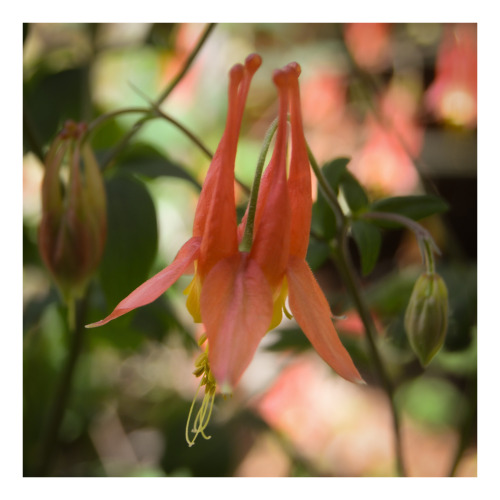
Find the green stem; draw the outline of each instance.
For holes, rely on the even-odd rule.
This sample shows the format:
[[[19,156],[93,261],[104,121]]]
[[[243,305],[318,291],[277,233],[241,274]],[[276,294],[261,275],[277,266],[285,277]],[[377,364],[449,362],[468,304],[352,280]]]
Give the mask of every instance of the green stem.
[[[361,292],[361,288],[350,255],[348,248],[349,220],[344,214],[338,202],[336,195],[329,185],[313,155],[308,146],[308,152],[310,163],[327,202],[332,209],[337,220],[338,235],[338,244],[332,249],[337,265],[345,283],[348,291],[359,314],[364,326],[372,360],[381,382],[382,386],[388,397],[393,419],[393,427],[395,438],[395,449],[398,475],[405,476],[401,439],[399,416],[395,405],[393,384],[387,373],[376,343],[377,331],[369,309]]]
[[[155,117],[157,107],[162,104],[185,75],[191,66],[192,63],[215,26],[215,24],[211,22],[207,27],[193,50],[177,75],[162,93],[151,108],[151,114],[137,121],[129,132],[125,135],[117,146],[113,150],[104,161],[102,165],[103,169],[110,165],[114,158],[126,147],[129,142],[148,120]]]
[[[132,107],[130,108],[123,108],[101,115],[88,124],[86,133],[82,139],[82,141],[86,140],[88,135],[92,133],[96,129],[108,120],[120,115],[125,114],[141,113],[146,115],[151,113],[151,109],[146,107]]]
[[[393,421],[393,427],[395,438],[396,457],[398,474],[400,476],[405,476],[401,439],[399,416],[395,405],[394,396],[394,388],[392,382],[387,373],[376,343],[377,333],[376,327],[368,307],[361,293],[361,288],[353,265],[350,256],[348,248],[348,225],[343,225],[341,230],[340,241],[335,253],[336,261],[350,295],[359,314],[364,326],[372,360],[381,382],[389,400]]]
[[[74,313],[74,318],[69,320],[69,324],[74,324],[74,329],[70,331],[71,335],[71,343],[67,358],[59,379],[53,403],[49,415],[46,428],[42,438],[40,461],[38,467],[38,476],[46,476],[50,473],[54,459],[61,426],[70,396],[73,378],[76,366],[84,345],[85,318],[87,305],[87,297],[85,296],[75,307],[68,310],[70,315],[72,310]]]
[[[269,128],[267,132],[262,146],[257,165],[251,192],[248,208],[248,214],[243,237],[240,246],[240,251],[250,251],[252,245],[255,216],[260,184],[265,161],[273,136],[276,131],[278,124],[278,119],[275,119]]]
[[[213,159],[213,154],[202,142],[198,137],[179,122],[175,119],[169,115],[157,108],[156,113],[162,118],[171,123],[187,136],[194,144],[198,146],[201,151],[210,159]],[[245,185],[246,190],[247,189]]]
[[[362,215],[363,218],[368,219],[375,219],[391,221],[402,225],[413,231],[418,241],[423,263],[426,267],[428,273],[434,273],[435,269],[434,262],[434,253],[440,254],[440,251],[430,233],[422,226],[413,220],[400,214],[388,212],[378,212],[367,212]]]
[[[309,147],[309,145],[307,145],[308,156],[311,166],[316,177],[319,185],[324,195],[327,202],[331,208],[335,216],[337,224],[337,227],[341,227],[341,225],[345,223],[345,217],[343,213],[342,209],[337,199],[336,193],[333,191],[324,175]]]
[[[217,23],[209,23],[206,28],[199,40],[197,44],[184,64],[180,71],[158,98],[156,102],[158,106],[165,100],[174,89],[187,72],[195,58],[203,46],[205,42],[215,27]]]

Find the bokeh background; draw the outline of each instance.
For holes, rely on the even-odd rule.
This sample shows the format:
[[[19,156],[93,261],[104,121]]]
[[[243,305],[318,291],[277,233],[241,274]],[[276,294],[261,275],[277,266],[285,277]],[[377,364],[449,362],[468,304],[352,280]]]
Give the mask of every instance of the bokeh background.
[[[227,70],[254,51],[264,58],[250,91],[236,162],[237,179],[250,186],[264,134],[277,112],[276,92],[271,82],[272,70],[295,60],[302,66],[301,89],[306,138],[320,164],[339,156],[352,158],[349,167],[374,199],[395,195],[428,193],[441,195],[449,205],[448,213],[423,220],[442,251],[437,268],[449,287],[450,301],[449,330],[444,348],[424,372],[408,346],[403,328],[404,311],[414,282],[422,269],[416,239],[404,230],[385,231],[379,260],[373,272],[361,279],[379,330],[379,346],[397,387],[396,402],[401,411],[404,456],[409,476],[476,476],[476,430],[477,86],[477,32],[475,24],[218,24],[188,72],[161,107],[194,133],[214,152],[223,131],[226,108]],[[347,316],[335,325],[368,384],[362,388],[343,381],[320,359],[292,320],[268,334],[231,400],[217,399],[208,433],[212,438],[189,448],[184,438],[185,421],[198,384],[191,372],[198,350],[195,340],[201,332],[186,311],[183,290],[190,281],[186,276],[154,303],[96,330],[87,330],[50,472],[53,476],[388,476],[396,474],[390,409],[368,359],[363,329],[327,251],[312,237],[308,259],[336,314]],[[103,113],[130,106],[148,106],[176,76],[206,26],[202,24],[24,24],[23,287],[23,351],[24,475],[37,475],[42,436],[70,343],[65,307],[40,259],[37,244],[43,159],[49,145],[66,120],[91,121]],[[160,119],[148,121],[111,162],[107,160],[140,116],[127,114],[108,121],[93,134],[92,145],[104,170],[108,200],[108,239],[103,262],[89,290],[87,323],[101,319],[136,286],[169,263],[190,234],[197,197],[209,164],[206,154],[172,124]],[[244,208],[246,193],[239,189],[238,201]]]

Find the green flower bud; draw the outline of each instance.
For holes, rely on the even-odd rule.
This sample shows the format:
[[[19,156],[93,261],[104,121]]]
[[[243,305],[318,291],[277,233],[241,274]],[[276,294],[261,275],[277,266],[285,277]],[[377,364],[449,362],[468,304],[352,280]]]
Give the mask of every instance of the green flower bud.
[[[443,280],[437,273],[426,273],[421,275],[415,283],[405,315],[405,327],[410,344],[423,366],[427,365],[437,353],[444,343],[447,327],[448,305],[448,294],[446,286]]]
[[[102,176],[90,146],[86,143],[82,144],[80,139],[85,130],[85,125],[67,121],[64,128],[55,140],[47,156],[45,164],[45,174],[42,186],[42,217],[39,230],[39,249],[44,262],[60,289],[65,299],[81,296],[90,278],[100,263],[104,248],[107,230],[106,224],[106,203],[104,186]],[[61,171],[65,163],[69,163],[69,174],[67,182],[63,182]]]

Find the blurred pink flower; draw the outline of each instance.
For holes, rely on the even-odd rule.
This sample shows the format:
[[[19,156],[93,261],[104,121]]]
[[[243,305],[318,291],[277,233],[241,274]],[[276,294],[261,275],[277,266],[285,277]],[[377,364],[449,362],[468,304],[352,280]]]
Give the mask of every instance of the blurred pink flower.
[[[477,118],[477,24],[460,24],[446,29],[439,51],[436,66],[436,76],[426,95],[426,103],[429,110],[440,120],[461,126],[475,127]]]
[[[375,71],[383,67],[388,61],[390,54],[390,25],[383,23],[353,23],[346,25],[344,35],[346,44],[357,64],[364,69]]]
[[[391,440],[391,416],[382,391],[347,383],[335,376],[322,364],[311,356],[305,355],[281,372],[275,383],[257,404],[258,410],[265,421],[273,428],[284,435],[300,456],[309,461],[321,474],[357,476],[375,474],[387,475],[392,473],[393,456]]]
[[[302,87],[303,114],[304,124],[307,130],[308,142],[318,161],[322,163],[339,156],[351,156],[356,147],[357,123],[347,107],[347,82],[344,75],[331,68],[319,67],[309,72],[311,76],[303,82]]]
[[[393,83],[382,97],[378,105],[379,117],[368,116],[365,123],[367,139],[361,149],[354,154],[349,167],[363,185],[370,189],[378,196],[410,194],[415,190],[418,182],[418,174],[415,168],[412,158],[418,156],[423,142],[423,129],[417,123],[416,118],[418,109],[416,96],[404,85],[400,83]]]

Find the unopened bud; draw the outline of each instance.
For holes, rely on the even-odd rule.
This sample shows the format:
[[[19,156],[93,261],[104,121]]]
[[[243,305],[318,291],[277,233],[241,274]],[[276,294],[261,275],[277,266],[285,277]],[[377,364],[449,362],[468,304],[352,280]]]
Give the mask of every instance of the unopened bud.
[[[442,278],[437,273],[424,273],[419,277],[414,286],[412,293],[405,315],[405,327],[410,344],[423,366],[427,365],[437,353],[444,343],[447,327],[448,305],[448,294],[446,286]]]
[[[61,290],[65,298],[81,296],[90,278],[100,263],[106,238],[106,203],[104,186],[102,176],[90,146],[86,143],[82,144],[80,139],[85,129],[84,125],[68,122],[53,144],[46,158],[45,174],[42,186],[42,217],[39,230],[39,247],[42,258]],[[68,162],[69,174],[67,182],[63,182],[60,169]],[[79,163],[83,164],[82,171]]]

